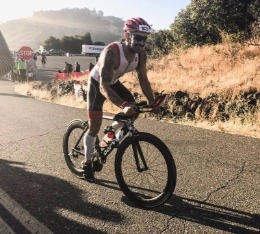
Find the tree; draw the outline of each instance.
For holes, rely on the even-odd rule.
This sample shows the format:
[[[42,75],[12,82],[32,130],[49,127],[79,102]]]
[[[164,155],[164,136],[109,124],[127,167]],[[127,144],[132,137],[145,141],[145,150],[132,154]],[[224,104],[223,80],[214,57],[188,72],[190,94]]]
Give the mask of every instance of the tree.
[[[93,44],[90,33],[86,33],[83,35],[67,36],[63,36],[62,39],[58,39],[52,36],[45,40],[43,45],[45,49],[49,50],[50,49],[62,49],[67,52],[71,53],[80,54],[82,49],[82,45],[85,44],[91,45]],[[94,43],[96,45],[105,45],[105,43],[99,41]]]
[[[92,43],[95,45],[98,45],[105,46],[105,44],[106,43],[102,42],[97,41],[97,42]]]
[[[81,52],[82,46],[82,42],[81,37],[76,35],[76,36],[73,37],[69,36],[65,36],[61,39],[62,45],[62,49],[66,51],[67,52],[71,53],[80,54]]]
[[[82,42],[82,44],[92,45],[93,44],[92,40],[91,35],[90,33],[85,33],[85,34],[80,37],[80,38]]]
[[[100,10],[99,9],[98,14],[103,17],[104,15],[103,11]]]
[[[61,40],[52,36],[50,37],[44,41],[43,45],[46,50],[55,49],[60,49],[62,47],[61,44]]]
[[[201,45],[209,43],[214,44],[222,41],[221,34],[236,34],[241,36],[241,39],[246,39],[250,38],[250,32],[251,24],[259,19],[259,0],[192,0],[190,5],[186,9],[181,11],[175,19],[174,23],[170,26],[173,33],[174,37],[178,41],[180,45],[185,46]]]
[[[170,30],[159,30],[159,31],[152,34],[148,38],[146,44],[146,48],[149,58],[157,58],[170,53],[170,52],[173,48],[175,40]]]

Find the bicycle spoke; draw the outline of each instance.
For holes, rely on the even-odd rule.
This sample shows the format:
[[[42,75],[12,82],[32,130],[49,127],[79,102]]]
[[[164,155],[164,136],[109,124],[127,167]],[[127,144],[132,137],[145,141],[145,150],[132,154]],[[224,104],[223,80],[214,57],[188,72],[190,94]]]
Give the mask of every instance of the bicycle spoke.
[[[77,175],[81,176],[83,171],[82,168],[82,162],[85,158],[83,141],[84,129],[83,122],[79,121],[75,121],[70,125],[65,133],[64,137],[63,146],[64,156],[68,167],[71,171],[73,173]]]
[[[130,148],[126,149],[122,162],[123,171],[123,175],[126,183],[129,187],[131,191],[137,194],[137,196],[142,197],[146,199],[156,196],[161,193],[164,189],[166,185],[167,177],[167,166],[163,158],[156,156],[161,154],[157,151],[159,150],[151,144],[144,142],[139,141],[135,142],[136,146],[132,145]],[[137,170],[137,164],[144,170],[141,172]],[[146,164],[148,169],[145,169]],[[134,153],[136,154],[134,158]]]

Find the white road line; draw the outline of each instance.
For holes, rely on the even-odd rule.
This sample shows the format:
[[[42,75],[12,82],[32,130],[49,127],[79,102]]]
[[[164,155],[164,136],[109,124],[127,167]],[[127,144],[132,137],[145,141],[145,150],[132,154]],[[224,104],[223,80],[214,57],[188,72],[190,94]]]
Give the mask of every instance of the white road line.
[[[40,233],[49,234],[54,233],[51,231],[41,223],[35,218],[26,210],[22,207],[14,200],[3,190],[0,187],[0,202],[12,215],[16,217],[17,220],[32,233]],[[6,223],[4,227],[2,224],[3,220],[0,220],[0,233],[13,233],[11,232],[4,232],[5,228],[10,228]]]
[[[6,233],[11,234],[15,234],[15,233],[4,221],[0,216],[0,233],[4,233],[8,234]]]

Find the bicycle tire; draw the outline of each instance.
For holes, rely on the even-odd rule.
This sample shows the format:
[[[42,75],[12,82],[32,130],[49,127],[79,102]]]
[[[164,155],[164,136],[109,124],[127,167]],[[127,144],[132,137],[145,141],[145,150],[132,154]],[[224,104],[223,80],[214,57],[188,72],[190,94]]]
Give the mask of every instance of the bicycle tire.
[[[138,132],[136,135],[128,137],[120,144],[115,157],[115,172],[118,183],[122,191],[131,202],[138,206],[146,208],[151,208],[159,206],[169,200],[173,193],[176,185],[177,176],[175,163],[172,154],[166,145],[157,137],[151,134],[143,132]],[[133,137],[137,144],[139,144],[142,152],[149,153],[144,155],[148,167],[148,171],[137,172],[133,154]],[[151,179],[153,184],[156,184],[155,190],[151,189],[149,184],[141,188],[140,185],[143,181],[140,176],[144,176],[145,180]],[[160,178],[159,172],[164,173],[162,169],[164,162],[166,167],[165,171],[164,179]],[[134,180],[134,182],[129,182],[127,176],[132,177],[136,174],[137,176]],[[150,175],[151,171],[154,167],[156,168],[155,172],[155,176]],[[127,171],[123,169],[124,165],[129,168]],[[161,180],[165,185],[159,185]],[[158,164],[156,163],[162,160],[162,164]],[[148,152],[149,147],[153,152]],[[157,191],[157,187],[160,187],[160,191]],[[155,182],[158,178],[159,183]],[[145,149],[146,145],[148,149]]]
[[[80,120],[73,120],[68,126],[64,134],[63,141],[63,150],[65,161],[70,171],[74,174],[79,177],[83,177],[83,172],[84,172],[82,168],[81,163],[84,159],[84,151],[83,136],[79,144],[78,150],[82,153],[73,153],[73,150],[76,143],[79,139],[83,131],[86,127],[86,123],[84,121]]]

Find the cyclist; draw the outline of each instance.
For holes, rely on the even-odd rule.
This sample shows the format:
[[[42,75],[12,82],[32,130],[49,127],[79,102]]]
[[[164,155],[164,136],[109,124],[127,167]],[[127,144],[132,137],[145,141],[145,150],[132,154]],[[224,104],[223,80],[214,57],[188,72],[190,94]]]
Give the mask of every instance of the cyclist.
[[[128,19],[124,24],[124,40],[121,42],[114,42],[106,46],[102,52],[97,63],[91,71],[88,82],[87,99],[87,113],[89,128],[84,137],[85,159],[83,163],[84,177],[87,181],[92,182],[95,180],[91,163],[91,156],[95,142],[95,139],[100,129],[102,122],[102,111],[104,102],[107,98],[114,104],[121,108],[123,113],[127,115],[135,115],[135,110],[134,99],[132,93],[118,80],[126,73],[135,70],[137,71],[138,79],[143,93],[150,102],[154,101],[154,95],[149,81],[147,76],[146,65],[146,54],[144,47],[148,35],[151,31],[150,25],[143,19],[139,17]],[[112,126],[116,129],[120,127],[120,123],[116,123]]]

